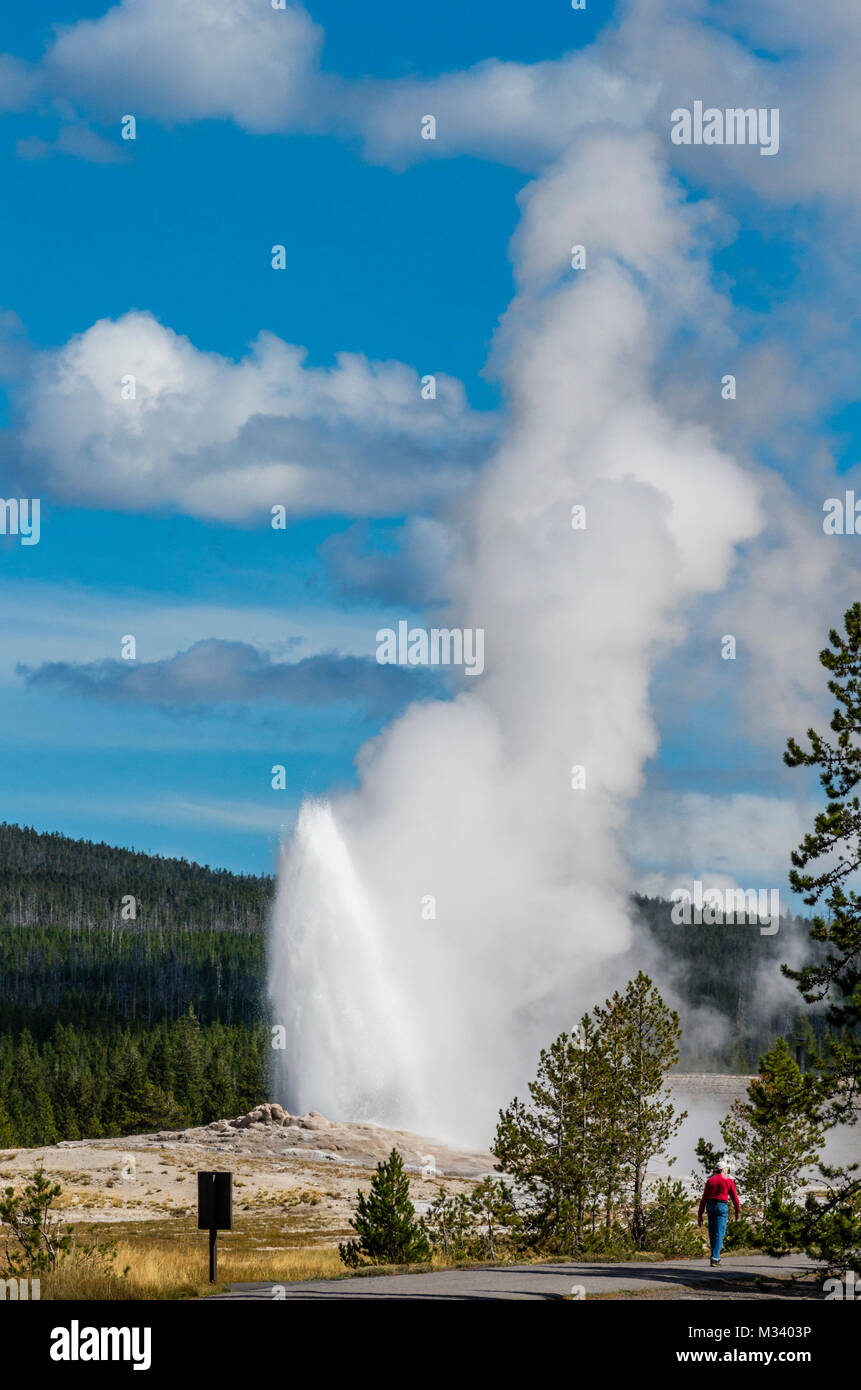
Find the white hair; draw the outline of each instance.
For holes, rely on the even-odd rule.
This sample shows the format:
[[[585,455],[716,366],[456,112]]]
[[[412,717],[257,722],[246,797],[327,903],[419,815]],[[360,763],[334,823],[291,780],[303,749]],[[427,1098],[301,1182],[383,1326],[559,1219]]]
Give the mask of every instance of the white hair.
[[[728,1174],[729,1170],[728,1163],[721,1161],[716,1166],[716,1172],[724,1174]]]

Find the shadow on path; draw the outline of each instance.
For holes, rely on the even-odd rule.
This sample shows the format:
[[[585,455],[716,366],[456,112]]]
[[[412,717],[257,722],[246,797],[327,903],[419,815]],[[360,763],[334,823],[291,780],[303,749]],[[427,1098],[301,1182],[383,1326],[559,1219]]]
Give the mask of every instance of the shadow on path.
[[[712,1269],[706,1260],[647,1263],[604,1264],[559,1262],[542,1265],[508,1265],[363,1276],[280,1284],[274,1282],[232,1285],[229,1292],[212,1297],[233,1300],[342,1299],[384,1298],[389,1299],[471,1300],[479,1299],[562,1300],[578,1296],[581,1288],[587,1297],[648,1291],[649,1297],[676,1297],[682,1289],[716,1298],[759,1297],[766,1299],[822,1299],[822,1290],[818,1281],[802,1277],[816,1272],[810,1264],[797,1257],[778,1260],[762,1256],[735,1257],[720,1268]]]

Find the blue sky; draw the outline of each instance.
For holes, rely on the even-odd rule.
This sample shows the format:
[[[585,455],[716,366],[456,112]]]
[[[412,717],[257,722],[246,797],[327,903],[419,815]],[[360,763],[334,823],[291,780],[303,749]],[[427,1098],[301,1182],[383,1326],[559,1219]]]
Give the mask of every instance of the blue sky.
[[[41,495],[43,534],[34,548],[0,537],[6,603],[0,691],[0,799],[5,819],[242,870],[271,870],[282,826],[289,826],[303,797],[354,784],[356,750],[406,705],[411,686],[393,680],[384,699],[319,697],[138,700],[112,685],[93,695],[70,683],[69,669],[118,661],[121,636],[135,633],[138,664],[164,663],[203,641],[245,642],[277,663],[327,656],[373,660],[376,628],[433,612],[446,576],[416,579],[412,521],[456,525],[462,493],[424,490],[387,506],[328,491],[273,532],[264,503],[189,505],[154,478],[150,489],[92,482],[105,463],[82,424],[73,424],[65,459],[63,402],[44,384],[70,340],[137,310],[207,354],[237,363],[262,332],[307,350],[302,369],[333,370],[340,352],[450,377],[464,386],[431,447],[430,474],[451,455],[466,487],[506,423],[499,369],[486,366],[494,335],[516,289],[510,244],[522,216],[517,194],[557,155],[525,147],[513,116],[509,161],[493,138],[469,133],[447,159],[375,152],[361,105],[367,76],[385,84],[367,92],[368,110],[411,81],[462,72],[487,59],[529,67],[588,50],[636,7],[594,3],[582,14],[563,5],[468,7],[446,0],[432,7],[311,3],[310,18],[325,31],[321,72],[351,86],[342,117],[308,112],[282,129],[258,129],[241,113],[187,118],[179,95],[129,93],[128,109],[139,113],[136,142],[119,141],[119,110],[79,58],[42,62],[53,28],[114,13],[101,1],[8,9],[0,17],[0,51],[40,74],[34,94],[0,115],[6,217],[0,222],[0,259],[5,267],[3,377],[2,495]],[[746,417],[739,444],[747,459],[815,499],[805,514],[816,541],[822,474],[800,477],[799,459],[827,452],[832,477],[851,475],[859,421],[845,342],[838,351],[852,220],[841,212],[834,244],[822,250],[828,190],[774,191],[765,170],[749,161],[743,175],[682,163],[673,174],[690,205],[714,203],[723,222],[710,250],[711,280],[731,305],[733,353],[758,367],[773,349],[786,355],[771,377],[770,411],[799,394],[797,372],[820,373],[808,403],[789,405],[779,438],[754,411]],[[647,768],[653,793],[783,794],[782,729],[771,739],[741,712],[763,670],[744,654],[731,695],[719,667],[703,684],[703,664],[722,630],[729,583],[702,601],[685,658],[656,665],[653,686],[662,746]],[[393,456],[409,435],[400,479],[426,460],[423,427],[400,419],[384,429],[380,448]],[[768,46],[724,6],[725,35],[755,56]],[[59,133],[86,129],[96,140],[90,159],[52,148]],[[841,607],[823,578],[821,609],[804,615],[810,630]],[[271,765],[287,767],[287,790],[270,789]],[[270,247],[286,246],[287,269],[271,270]],[[775,44],[789,72],[792,31]],[[798,328],[814,310],[821,316],[808,341]],[[52,415],[51,440],[40,433],[43,406]],[[365,581],[353,561],[358,552],[370,558]],[[656,372],[673,377],[671,351]],[[377,448],[369,425],[364,458]]]
[[[204,349],[239,357],[263,327],[308,349],[309,361],[326,365],[340,348],[447,371],[465,381],[476,408],[494,409],[499,393],[480,374],[497,317],[512,293],[505,246],[516,222],[515,195],[523,177],[498,165],[468,161],[399,173],[369,166],[333,137],[252,137],[223,120],[170,129],[151,124],[126,163],[103,165],[63,156],[41,160],[16,157],[17,141],[52,131],[57,119],[28,112],[6,116],[0,128],[7,205],[17,210],[0,224],[0,254],[11,273],[4,307],[17,313],[34,348],[56,347],[100,318],[144,308]],[[14,678],[3,685],[3,755],[0,788],[6,819],[244,870],[271,870],[280,824],[291,822],[300,798],[352,780],[355,749],[382,718],[352,705],[333,715],[315,708],[196,714],[187,718],[27,693]],[[62,634],[71,609],[90,612],[153,609],[195,607],[179,628],[185,644],[219,634],[220,608],[260,610],[259,640],[287,640],[317,626],[316,611],[338,609],[359,648],[373,654],[377,606],[338,592],[316,552],[327,535],[347,529],[351,516],[291,520],[288,531],[210,524],[171,514],[146,515],[55,505],[44,499],[41,545],[29,551],[6,538],[1,551],[7,579],[30,581]],[[408,11],[386,18],[386,45],[368,13],[330,4],[318,15],[331,33],[326,53],[341,70],[399,75],[422,65],[474,60],[485,36],[456,6],[444,6],[430,26]],[[0,50],[35,59],[51,31],[41,12],[21,10],[0,17]],[[501,53],[525,40],[514,6],[497,35]],[[58,24],[101,15],[104,5],[52,6]],[[268,788],[273,763],[287,766],[290,787],[282,794]],[[277,241],[288,247],[287,272],[271,271],[269,249]],[[46,623],[36,643],[51,660],[53,634]],[[107,657],[132,623],[115,640],[102,642]],[[549,53],[559,22],[548,26]]]

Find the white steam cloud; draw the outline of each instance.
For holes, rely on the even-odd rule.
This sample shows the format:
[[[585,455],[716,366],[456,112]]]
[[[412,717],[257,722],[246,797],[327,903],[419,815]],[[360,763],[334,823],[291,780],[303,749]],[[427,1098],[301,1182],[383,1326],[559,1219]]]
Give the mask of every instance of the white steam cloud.
[[[282,865],[271,947],[273,1018],[288,1027],[282,1086],[290,1108],[374,1119],[453,1139],[487,1142],[496,1112],[532,1074],[537,1050],[592,1003],[631,938],[627,899],[632,882],[625,851],[628,809],[658,742],[648,694],[655,661],[683,637],[687,605],[725,585],[737,545],[761,526],[756,485],[741,465],[718,449],[707,429],[671,417],[653,386],[655,360],[680,329],[722,332],[727,306],[713,294],[698,246],[704,211],[688,207],[665,172],[653,136],[599,133],[536,181],[523,197],[523,219],[514,243],[518,291],[499,332],[494,359],[505,384],[509,408],[506,434],[470,500],[448,622],[486,630],[486,674],[453,700],[415,705],[360,753],[360,789],[324,805],[307,805]],[[569,267],[571,241],[587,243],[588,269]],[[586,506],[586,530],[571,529],[571,508]],[[585,766],[586,788],[572,790],[571,767]],[[436,898],[436,920],[420,915],[424,894]]]

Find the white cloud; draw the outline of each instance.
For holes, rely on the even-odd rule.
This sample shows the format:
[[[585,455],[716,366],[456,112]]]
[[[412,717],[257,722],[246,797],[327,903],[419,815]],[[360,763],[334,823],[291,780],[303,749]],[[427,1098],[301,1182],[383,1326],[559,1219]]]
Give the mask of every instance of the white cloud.
[[[488,59],[469,70],[428,79],[346,80],[320,70],[323,33],[300,4],[276,10],[261,0],[123,0],[98,18],[60,27],[37,73],[42,90],[106,121],[117,122],[127,113],[171,123],[226,117],[255,135],[301,129],[361,135],[370,158],[399,164],[425,156],[476,153],[527,167],[564,150],[579,129],[608,121],[638,127],[655,100],[657,85],[647,78],[634,80],[582,52],[532,65]],[[419,122],[427,112],[439,115],[438,142],[422,141]],[[16,84],[24,90],[23,74],[16,74]]]
[[[168,122],[228,118],[255,134],[284,130],[310,117],[311,101],[318,99],[317,62],[323,35],[304,9],[296,4],[279,11],[258,0],[123,0],[99,18],[62,27],[43,61],[42,80],[51,91],[118,124],[123,114],[154,118]]]
[[[170,508],[198,516],[237,521],[261,519],[278,503],[292,515],[334,512],[358,515],[392,515],[434,504],[465,486],[484,453],[490,418],[470,411],[460,382],[438,373],[435,400],[423,400],[418,373],[399,362],[372,362],[359,354],[340,353],[331,369],[304,366],[305,351],[264,332],[239,363],[200,349],[145,313],[131,312],[115,321],[102,320],[58,350],[39,356],[25,392],[21,437],[35,471],[58,497],[97,506],[137,510]],[[122,378],[134,377],[135,399],[123,399]]]
[[[590,52],[577,52],[533,65],[489,59],[468,70],[429,79],[403,79],[343,84],[338,99],[348,120],[363,137],[368,158],[399,165],[423,158],[471,154],[530,169],[569,148],[573,140],[588,128],[610,123],[629,128],[642,126],[657,97],[657,84],[648,79],[632,81],[626,74],[603,63]],[[420,119],[430,113],[437,122],[436,140],[421,139]]]

